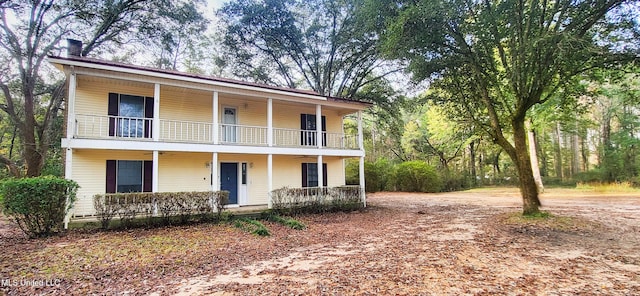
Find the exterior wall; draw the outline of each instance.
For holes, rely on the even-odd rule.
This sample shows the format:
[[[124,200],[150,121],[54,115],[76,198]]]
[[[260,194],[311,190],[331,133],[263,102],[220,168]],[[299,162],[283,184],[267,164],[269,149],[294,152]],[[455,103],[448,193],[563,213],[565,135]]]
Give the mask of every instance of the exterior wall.
[[[88,115],[107,116],[108,106],[108,94],[112,92],[124,94],[154,97],[154,85],[147,83],[137,83],[110,79],[94,78],[79,76],[77,84],[75,110],[76,114]],[[160,86],[160,119],[164,121],[185,121],[212,124],[212,108],[213,92],[174,87]],[[238,124],[243,125],[267,127],[267,99],[261,100],[238,97],[231,97],[222,93],[219,96],[219,119],[222,123],[224,107],[236,107]],[[278,102],[274,99],[273,110],[274,128],[300,129],[300,114],[316,114],[315,105],[307,105]],[[326,116],[327,132],[342,133],[342,117],[336,110],[322,107],[322,115]],[[169,133],[174,133],[176,129],[187,139],[194,138],[192,134],[197,132],[197,128],[183,126],[182,128],[163,126],[164,133],[161,138],[167,138]],[[210,134],[210,127],[200,126],[200,134]],[[102,124],[108,124],[105,120]]]
[[[210,153],[177,153],[170,152],[159,155],[158,168],[158,192],[205,191],[211,190],[211,172],[208,163],[210,163],[212,158]]]
[[[104,194],[106,190],[106,160],[114,159],[121,160],[152,160],[152,155],[139,151],[123,151],[101,150],[73,150],[72,174],[71,179],[77,182],[80,186],[77,193],[77,199],[73,211],[74,215],[90,215],[94,214],[93,197],[96,194]]]
[[[273,159],[273,189],[278,189],[284,187],[294,187],[298,188],[302,186],[302,163],[317,163],[317,157],[308,157],[274,156]],[[342,158],[336,157],[323,157],[323,163],[327,163],[327,186],[330,187],[340,186],[345,184],[345,172]]]
[[[123,82],[117,83],[113,80],[95,79],[88,79],[82,76],[79,76],[77,83],[75,106],[75,114],[100,115],[106,116],[108,112],[108,93],[113,92],[125,94],[152,97],[154,92],[153,85],[136,83],[125,83]]]
[[[180,89],[173,87],[161,87],[160,92],[160,120],[174,120],[200,122],[212,122],[212,115],[213,109],[212,105],[213,97],[213,92],[208,92]]]

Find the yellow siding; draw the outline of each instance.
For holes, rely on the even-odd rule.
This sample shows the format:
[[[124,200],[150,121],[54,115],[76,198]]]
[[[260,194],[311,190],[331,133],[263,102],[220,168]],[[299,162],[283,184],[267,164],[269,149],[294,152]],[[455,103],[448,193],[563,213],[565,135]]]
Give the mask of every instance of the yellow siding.
[[[160,155],[158,165],[159,170],[158,177],[158,191],[163,192],[200,191],[206,191],[211,190],[210,169],[207,165],[212,159],[211,153],[180,153],[168,152]]]
[[[274,104],[273,109],[273,124],[274,128],[300,129],[300,114],[316,114],[315,106],[290,105],[280,104]],[[326,117],[327,132],[332,133],[342,133],[342,117],[336,111],[323,108],[322,111],[322,115]]]
[[[73,211],[74,215],[90,215],[94,214],[93,199],[93,195],[98,194],[104,194],[106,189],[106,160],[112,159],[123,160],[151,160],[152,156],[149,153],[137,151],[122,151],[100,150],[73,150],[72,173],[71,179],[75,180],[80,186],[78,190],[76,203]]]
[[[175,120],[201,122],[212,123],[212,103],[213,97],[212,93],[190,91],[185,89],[161,87],[160,96],[160,118],[164,120]]]
[[[112,92],[133,95],[152,97],[154,93],[153,85],[149,84],[117,83],[113,80],[107,81],[101,79],[97,81],[87,80],[80,78],[77,84],[75,111],[77,114],[94,115],[101,115],[106,116],[108,113],[108,93]]]
[[[303,158],[292,156],[274,156],[273,171],[273,189],[278,189],[284,187],[302,187],[302,163],[317,163],[317,157],[307,157]],[[323,163],[327,163],[327,186],[332,187],[344,185],[345,176],[342,158],[334,157],[323,157]]]

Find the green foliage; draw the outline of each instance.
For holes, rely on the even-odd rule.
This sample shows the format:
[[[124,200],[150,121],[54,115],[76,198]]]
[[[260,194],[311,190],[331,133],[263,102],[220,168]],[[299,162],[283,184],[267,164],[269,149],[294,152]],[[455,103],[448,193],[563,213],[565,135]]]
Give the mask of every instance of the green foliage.
[[[443,181],[442,191],[448,192],[453,191],[459,191],[471,188],[473,187],[473,181],[472,177],[465,173],[461,174],[455,173],[448,172],[450,173],[445,173],[442,177]]]
[[[443,186],[442,181],[440,176],[433,167],[422,161],[408,161],[410,162],[405,162],[397,166],[394,174],[395,186],[397,190],[409,192],[440,192]]]
[[[298,230],[302,230],[306,228],[306,225],[294,219],[290,218],[285,218],[278,215],[273,212],[263,212],[261,216],[264,220],[275,222],[288,227],[292,229]]]
[[[238,218],[234,220],[234,226],[242,230],[258,236],[271,236],[269,231],[264,224],[256,220],[247,218]]]
[[[289,1],[229,1],[218,11],[222,22],[227,24],[223,43],[228,66],[233,67],[232,71],[236,75],[267,83],[298,87],[303,83],[309,88],[323,95],[353,97],[357,90],[363,86],[381,79],[385,74],[376,73],[371,69],[386,67],[391,68],[396,65],[386,63],[377,57],[380,53],[377,47],[379,38],[369,32],[370,27],[365,26],[358,16],[356,1],[287,0]]]
[[[0,186],[0,196],[2,196],[2,210],[16,222],[22,231],[31,237],[46,236],[63,231],[65,216],[72,207],[76,199],[76,193],[79,186],[74,181],[50,176],[40,177],[17,179],[11,179],[3,181]]]
[[[156,220],[154,216],[161,217],[161,224],[166,225],[177,223],[182,224],[190,222],[195,218],[202,220],[209,220],[215,209],[218,222],[228,218],[222,214],[228,201],[228,191],[205,192],[160,192],[156,193],[144,192],[101,194],[94,195],[94,207],[104,229],[108,228],[112,219],[117,215],[120,220],[120,226],[125,227],[133,226],[133,221],[138,217],[149,218],[142,222],[148,226],[153,226]]]

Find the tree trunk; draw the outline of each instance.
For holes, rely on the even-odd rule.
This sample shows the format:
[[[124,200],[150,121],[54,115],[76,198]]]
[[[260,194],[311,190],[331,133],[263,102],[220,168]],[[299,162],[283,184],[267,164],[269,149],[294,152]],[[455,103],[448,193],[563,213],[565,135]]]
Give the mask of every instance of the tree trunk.
[[[26,168],[26,177],[34,177],[40,175],[44,161],[44,152],[39,151],[36,136],[36,123],[34,111],[35,110],[34,101],[35,101],[33,91],[34,87],[29,80],[25,78],[25,80],[23,87],[23,91],[25,95],[25,111],[25,124],[21,127],[23,151],[23,156]]]
[[[524,118],[516,118],[512,120],[514,136],[513,134],[515,147],[511,147],[515,151],[510,151],[508,148],[504,147],[507,152],[516,166],[520,183],[520,189],[523,201],[523,215],[532,215],[540,212],[539,207],[541,206],[538,189],[534,177],[526,141],[526,132],[524,124]]]
[[[539,193],[544,192],[544,186],[542,180],[538,163],[536,144],[535,137],[535,133],[531,126],[530,120],[526,122],[526,127],[528,130],[529,151],[532,170],[533,176]]]
[[[470,172],[473,182],[472,180],[473,185],[477,185],[477,181],[476,164],[476,156],[475,145],[475,141],[471,141],[469,145],[470,157],[469,163],[470,167]]]
[[[562,149],[561,142],[561,135],[560,124],[558,121],[556,124],[555,134],[556,138],[555,153],[555,163],[556,177],[557,177],[562,181],[564,177],[563,175],[562,154],[561,147]]]

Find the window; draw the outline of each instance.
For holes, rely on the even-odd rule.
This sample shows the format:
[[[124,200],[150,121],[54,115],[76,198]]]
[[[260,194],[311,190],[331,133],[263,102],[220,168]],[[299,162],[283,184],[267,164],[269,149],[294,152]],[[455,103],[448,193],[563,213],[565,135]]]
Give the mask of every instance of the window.
[[[125,137],[132,138],[151,138],[151,133],[154,104],[153,97],[146,97],[113,93],[109,93],[108,111],[109,119],[109,136]]]
[[[318,163],[302,163],[302,187],[318,187]],[[323,186],[327,187],[327,164],[323,162]]]
[[[316,115],[312,114],[301,114],[301,146],[317,146],[317,132]],[[326,117],[322,115],[321,120],[322,125],[321,130],[324,132],[326,132]],[[323,133],[323,146],[326,146],[326,134],[327,133]]]
[[[152,177],[153,165],[152,161],[124,160],[107,160],[106,165],[106,193],[145,192],[152,192]]]

